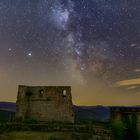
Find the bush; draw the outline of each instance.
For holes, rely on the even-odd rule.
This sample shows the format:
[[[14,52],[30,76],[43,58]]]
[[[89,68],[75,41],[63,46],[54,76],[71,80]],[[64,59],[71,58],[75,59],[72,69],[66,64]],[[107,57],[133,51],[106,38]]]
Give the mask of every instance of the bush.
[[[64,140],[62,138],[54,136],[51,136],[47,139],[50,140]]]
[[[0,134],[6,132],[7,131],[7,127],[6,124],[1,124],[0,129]]]
[[[113,133],[114,137],[114,139],[118,140],[122,140],[125,134],[126,129],[126,125],[121,121],[117,120],[115,122],[114,120],[111,124],[111,129]]]

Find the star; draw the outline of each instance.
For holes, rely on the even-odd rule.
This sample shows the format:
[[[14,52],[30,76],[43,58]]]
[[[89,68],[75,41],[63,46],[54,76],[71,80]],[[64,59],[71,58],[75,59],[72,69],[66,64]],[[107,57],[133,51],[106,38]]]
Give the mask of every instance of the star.
[[[30,53],[29,51],[28,56],[31,57],[32,55],[31,51]]]
[[[122,81],[136,78],[140,78],[140,21],[139,14],[140,1],[138,0],[131,1],[127,0],[123,2],[120,0],[116,1],[110,0],[29,0],[21,1],[23,0],[1,0],[0,3],[0,73],[4,73],[6,75],[0,74],[2,76],[0,83],[1,86],[0,93],[5,93],[8,95],[0,95],[0,99],[10,97],[15,99],[15,90],[18,84],[23,84],[31,83],[31,85],[70,85],[74,86],[74,98],[79,94],[86,98],[91,98],[85,102],[96,103],[97,97],[108,95],[108,99],[107,100],[114,104],[114,102],[117,96],[118,102],[125,97],[129,99],[123,102],[130,104],[130,99],[132,104],[140,103],[139,102],[138,98],[132,97],[135,96],[137,90],[139,93],[139,88],[128,91],[134,93],[131,96],[127,97],[128,94],[125,88],[121,97],[121,91],[115,88],[109,88],[118,81]],[[6,89],[8,79],[12,81],[11,88]],[[82,87],[83,82],[84,80],[85,88]],[[80,97],[81,102],[83,103],[82,97]],[[135,86],[140,86],[138,82]],[[87,86],[89,90],[85,90]],[[104,99],[104,103],[108,103]],[[93,101],[91,97],[96,100]],[[21,76],[20,73],[24,73]],[[93,98],[92,94],[95,95]]]
[[[12,51],[12,48],[7,49],[10,51]]]

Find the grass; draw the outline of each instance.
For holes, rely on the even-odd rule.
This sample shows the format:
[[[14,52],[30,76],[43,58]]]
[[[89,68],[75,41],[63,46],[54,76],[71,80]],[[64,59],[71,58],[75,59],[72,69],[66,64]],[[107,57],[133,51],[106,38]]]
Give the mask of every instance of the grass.
[[[6,140],[51,140],[56,139],[69,140],[71,136],[71,133],[65,132],[39,132],[25,131],[25,132],[23,131],[21,132],[12,132],[8,134],[8,139]]]

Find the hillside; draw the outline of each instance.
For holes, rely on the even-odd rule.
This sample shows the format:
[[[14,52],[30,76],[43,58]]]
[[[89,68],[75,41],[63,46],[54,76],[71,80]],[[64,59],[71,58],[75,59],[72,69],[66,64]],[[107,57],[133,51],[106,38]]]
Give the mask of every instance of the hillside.
[[[15,103],[7,102],[0,102],[0,120],[1,122],[9,120],[15,115],[16,104]]]
[[[16,104],[12,102],[0,102],[0,110],[7,110],[13,112],[15,112],[16,106]]]
[[[110,111],[109,107],[99,106],[74,106],[75,117],[77,121],[101,121],[105,122],[109,120],[110,112]]]
[[[75,115],[76,121],[95,121],[93,120],[98,121],[107,121],[109,118],[110,111],[108,107],[100,106],[73,106]],[[0,119],[1,121],[6,120],[7,120],[12,116],[13,116],[16,110],[16,105],[15,103],[7,102],[0,102]]]

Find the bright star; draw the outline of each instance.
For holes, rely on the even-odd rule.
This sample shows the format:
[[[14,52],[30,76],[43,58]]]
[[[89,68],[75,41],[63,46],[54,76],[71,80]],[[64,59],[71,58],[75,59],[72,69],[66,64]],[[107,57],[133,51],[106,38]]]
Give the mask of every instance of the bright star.
[[[28,56],[32,56],[32,53],[30,52],[29,51]]]

